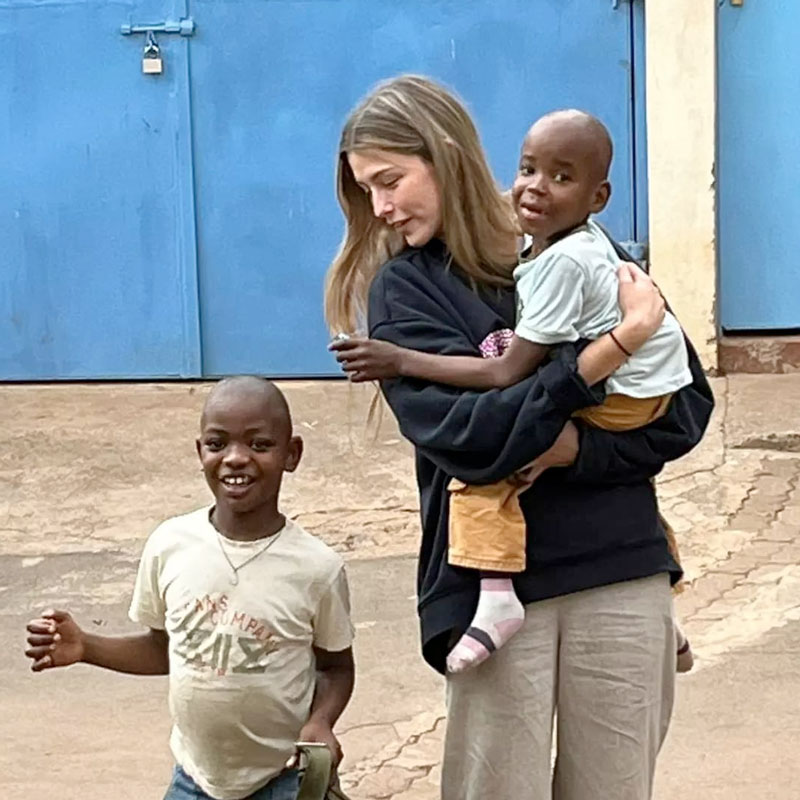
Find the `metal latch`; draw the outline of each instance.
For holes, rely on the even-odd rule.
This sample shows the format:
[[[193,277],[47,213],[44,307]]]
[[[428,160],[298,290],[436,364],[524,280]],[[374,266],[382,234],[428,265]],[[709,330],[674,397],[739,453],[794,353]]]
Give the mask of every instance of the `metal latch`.
[[[146,38],[142,60],[142,70],[145,75],[162,75],[164,67],[164,60],[155,37],[155,33],[178,34],[183,37],[193,36],[195,29],[195,24],[191,16],[178,21],[168,20],[164,22],[152,24],[137,24],[126,23],[121,25],[120,30],[121,34],[126,36],[134,34],[144,34]]]
[[[120,30],[122,35],[157,33],[163,33],[178,34],[185,37],[193,36],[196,26],[194,20],[190,17],[176,21],[168,20],[164,22],[152,24],[137,24],[126,23],[121,25]]]

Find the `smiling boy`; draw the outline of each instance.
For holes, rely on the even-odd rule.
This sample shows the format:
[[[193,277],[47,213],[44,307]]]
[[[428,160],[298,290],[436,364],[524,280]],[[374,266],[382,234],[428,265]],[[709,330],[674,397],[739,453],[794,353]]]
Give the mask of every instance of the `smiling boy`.
[[[342,752],[332,729],[352,694],[354,672],[348,588],[342,560],[331,549],[284,516],[278,506],[283,474],[295,471],[302,454],[302,440],[293,434],[289,407],[279,389],[262,378],[238,377],[218,382],[206,401],[196,447],[215,504],[162,523],[147,540],[141,560],[130,610],[130,617],[148,628],[146,633],[119,637],[98,636],[82,631],[66,611],[49,611],[28,624],[28,650],[34,672],[81,662],[131,674],[169,674],[169,702],[173,725],[170,744],[177,766],[165,799],[208,798],[215,800],[294,800],[298,786],[298,772],[285,768],[298,740],[326,743],[338,762]]]

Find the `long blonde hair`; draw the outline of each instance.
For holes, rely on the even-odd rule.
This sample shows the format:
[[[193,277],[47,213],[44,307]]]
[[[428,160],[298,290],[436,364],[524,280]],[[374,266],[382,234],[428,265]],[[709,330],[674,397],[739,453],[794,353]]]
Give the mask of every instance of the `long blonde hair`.
[[[377,149],[418,156],[431,163],[441,196],[443,237],[453,260],[476,285],[511,286],[516,257],[516,229],[508,198],[501,195],[482,150],[477,130],[462,102],[445,88],[425,76],[404,75],[380,84],[370,92],[349,117],[342,131],[337,170],[337,193],[346,221],[346,232],[337,255],[326,274],[325,315],[332,332],[353,331],[363,326],[369,286],[379,267],[403,248],[403,239],[382,220],[374,216],[368,195],[357,185],[346,155],[356,150]]]

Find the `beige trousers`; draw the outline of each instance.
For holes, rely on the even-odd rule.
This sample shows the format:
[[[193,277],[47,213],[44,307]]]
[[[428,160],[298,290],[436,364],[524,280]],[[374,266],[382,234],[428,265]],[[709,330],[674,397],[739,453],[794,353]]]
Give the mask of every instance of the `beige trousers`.
[[[443,800],[650,800],[656,760],[669,724],[674,698],[676,643],[668,575],[662,574],[529,604],[523,629],[479,667],[447,678],[447,722],[441,796]],[[555,714],[557,718],[555,767],[551,770]]]

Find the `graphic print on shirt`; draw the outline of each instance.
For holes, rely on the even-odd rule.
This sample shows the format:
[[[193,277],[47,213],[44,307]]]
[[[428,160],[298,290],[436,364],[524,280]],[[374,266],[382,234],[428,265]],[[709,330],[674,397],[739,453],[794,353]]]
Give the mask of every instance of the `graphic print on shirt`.
[[[261,620],[232,606],[226,594],[221,593],[197,598],[186,604],[184,612],[171,635],[176,640],[173,653],[194,669],[223,676],[227,674],[262,674],[266,671],[270,655],[276,650],[278,643],[277,635]]]

